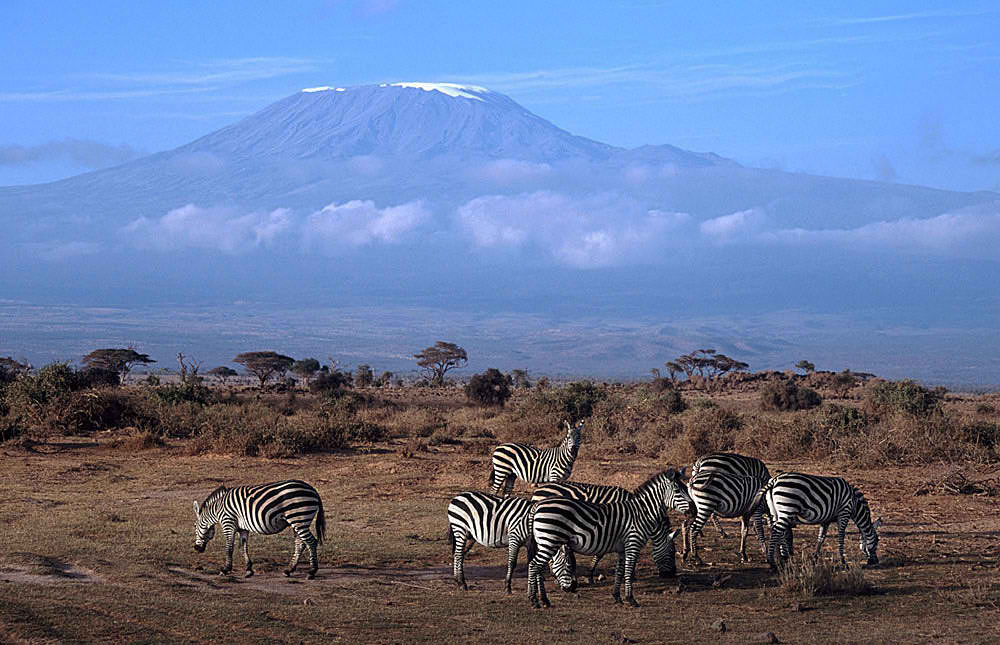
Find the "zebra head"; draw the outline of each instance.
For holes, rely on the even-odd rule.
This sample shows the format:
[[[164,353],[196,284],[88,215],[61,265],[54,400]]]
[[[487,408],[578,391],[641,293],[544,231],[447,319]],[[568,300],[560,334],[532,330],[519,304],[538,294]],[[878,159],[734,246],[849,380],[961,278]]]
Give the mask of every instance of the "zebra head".
[[[197,552],[204,552],[208,542],[214,537],[217,518],[215,513],[218,499],[220,493],[225,491],[224,487],[219,486],[201,505],[195,499],[193,506],[196,515],[195,530],[195,542],[194,547]]]
[[[877,529],[882,523],[881,519],[872,522],[870,506],[862,493],[855,491],[853,519],[859,530],[860,536],[859,548],[863,554],[868,557],[868,565],[877,565],[879,561],[877,556],[878,538]]]
[[[567,448],[575,454],[581,442],[581,436],[584,425],[584,421],[581,421],[574,426],[570,425],[569,421],[564,421],[566,428],[566,435],[562,443],[563,447]]]
[[[673,510],[683,514],[691,514],[694,510],[694,505],[681,478],[679,473],[671,467],[665,471],[656,474],[637,488],[634,493],[635,497],[663,506],[656,511],[663,514],[668,510]]]
[[[566,547],[557,550],[552,559],[550,565],[554,576],[561,589],[565,592],[576,592],[578,584],[566,552]]]

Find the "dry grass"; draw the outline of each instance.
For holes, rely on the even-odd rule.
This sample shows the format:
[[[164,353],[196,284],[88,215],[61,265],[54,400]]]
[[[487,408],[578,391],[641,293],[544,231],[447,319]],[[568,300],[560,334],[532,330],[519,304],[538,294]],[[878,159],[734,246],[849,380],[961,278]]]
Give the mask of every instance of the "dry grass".
[[[781,590],[788,594],[805,598],[812,598],[816,596],[839,595],[863,595],[873,593],[874,586],[867,580],[860,566],[850,565],[842,569],[829,558],[819,557],[812,553],[801,552],[794,555],[781,569],[779,575]]]

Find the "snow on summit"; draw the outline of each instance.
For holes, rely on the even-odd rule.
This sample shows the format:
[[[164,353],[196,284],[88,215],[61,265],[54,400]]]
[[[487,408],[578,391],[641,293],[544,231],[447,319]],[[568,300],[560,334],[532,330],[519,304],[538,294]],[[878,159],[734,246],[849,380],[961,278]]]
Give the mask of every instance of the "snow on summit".
[[[407,82],[398,82],[391,85],[395,87],[415,88],[427,91],[437,91],[453,97],[459,97],[482,101],[483,99],[473,93],[479,94],[488,93],[488,89],[478,86],[447,83]]]

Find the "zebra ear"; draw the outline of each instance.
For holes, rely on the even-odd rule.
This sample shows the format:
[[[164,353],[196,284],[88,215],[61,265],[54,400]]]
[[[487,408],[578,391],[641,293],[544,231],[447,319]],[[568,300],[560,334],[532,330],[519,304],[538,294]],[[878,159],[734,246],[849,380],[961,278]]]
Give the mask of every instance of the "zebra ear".
[[[567,431],[571,431],[572,429],[570,422],[568,420],[564,420],[564,423]]]
[[[200,510],[199,503],[195,500],[193,503],[194,513],[195,511],[196,516],[200,515]]]

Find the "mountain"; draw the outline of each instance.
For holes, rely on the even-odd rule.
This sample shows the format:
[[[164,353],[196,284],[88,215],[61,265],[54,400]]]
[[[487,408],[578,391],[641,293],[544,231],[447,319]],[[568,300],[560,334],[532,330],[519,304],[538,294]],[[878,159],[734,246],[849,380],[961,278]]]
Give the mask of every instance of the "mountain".
[[[719,319],[719,325],[691,324],[673,343],[680,348],[725,340],[778,364],[802,347],[761,327],[750,333],[748,319],[787,310],[845,317],[846,336],[831,328],[815,337],[839,347],[856,341],[860,330],[901,330],[913,340],[934,324],[963,335],[963,347],[977,346],[967,334],[1000,316],[995,250],[1000,244],[1000,196],[751,168],[712,153],[692,152],[663,143],[623,149],[569,133],[498,93],[478,86],[437,83],[397,83],[305,89],[191,143],[121,165],[43,185],[0,187],[0,301],[141,305],[243,301],[375,307],[397,306],[536,317],[534,326],[587,317],[594,328],[614,319],[614,342],[593,354],[622,373],[650,339],[637,343],[620,320],[666,321]],[[543,364],[540,347],[572,349],[579,337],[510,349]]]

